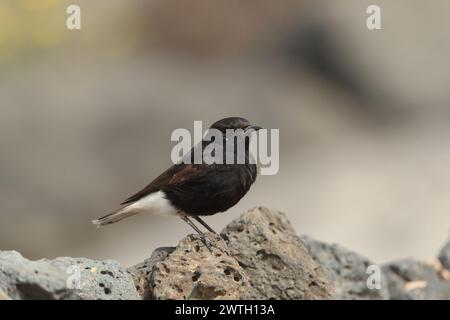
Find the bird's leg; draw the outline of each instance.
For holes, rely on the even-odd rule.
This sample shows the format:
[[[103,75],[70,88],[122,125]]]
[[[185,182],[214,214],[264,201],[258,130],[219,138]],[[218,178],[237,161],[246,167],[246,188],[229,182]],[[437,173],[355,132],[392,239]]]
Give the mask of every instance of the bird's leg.
[[[232,255],[231,254],[227,245],[223,238],[216,232],[198,216],[192,216],[209,231],[215,235],[219,241],[222,241],[224,245],[224,250],[228,255]]]
[[[204,234],[189,218],[185,216],[181,216],[182,219],[198,233],[198,234],[203,236]]]
[[[217,232],[216,232],[205,222],[199,217],[197,216],[193,216],[194,220],[195,219],[201,224],[210,232],[214,233],[214,234],[218,235]]]
[[[181,216],[182,219],[197,232],[200,236],[203,242],[210,252],[212,252],[211,244],[209,239],[206,239],[205,234],[199,229],[197,227],[189,218],[185,216]]]

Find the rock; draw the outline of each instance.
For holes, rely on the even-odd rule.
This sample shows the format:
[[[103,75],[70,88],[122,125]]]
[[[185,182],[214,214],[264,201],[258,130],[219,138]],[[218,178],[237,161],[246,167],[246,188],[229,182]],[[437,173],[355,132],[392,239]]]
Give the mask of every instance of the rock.
[[[221,235],[226,241],[232,255],[248,275],[251,285],[255,290],[249,291],[248,299],[327,299],[332,297],[333,291],[333,286],[329,277],[319,265],[312,258],[301,240],[295,233],[290,223],[285,215],[278,211],[259,207],[248,211],[233,221],[222,231]]]
[[[103,300],[137,300],[141,298],[136,289],[132,277],[117,261],[113,260],[96,261],[85,258],[79,258],[61,257],[50,261],[51,265],[63,270],[67,270],[72,267],[79,268],[81,273],[80,282],[80,288],[75,290],[77,297],[84,300],[98,299]]]
[[[387,277],[389,290],[391,299],[401,300],[419,299],[421,300],[450,299],[450,281],[441,277],[439,268],[440,264],[435,262],[429,264],[411,259],[405,259],[389,263],[382,267]]]
[[[72,258],[62,257],[51,260],[44,259],[33,261],[24,258],[16,251],[0,251],[0,292],[4,292],[6,296],[12,299],[94,299],[136,299],[140,298],[133,284],[131,276],[116,262],[111,260],[101,261],[96,261],[83,258]]]
[[[260,207],[246,212],[229,224],[222,232],[220,237],[212,233],[202,235],[189,235],[182,239],[176,247],[164,247],[156,249],[148,259],[126,270],[113,260],[96,261],[85,258],[60,257],[52,260],[44,259],[33,261],[27,259],[15,251],[0,251],[0,300],[49,299],[61,300],[74,299],[80,300],[103,299],[311,299],[450,299],[449,243],[440,251],[439,258],[429,262],[422,262],[411,259],[400,260],[383,265],[380,270],[380,289],[368,289],[368,280],[374,271],[367,268],[374,265],[369,259],[337,244],[328,244],[306,236],[298,237],[285,215],[278,211]]]
[[[367,280],[371,273],[367,273],[367,267],[374,264],[364,256],[349,250],[337,244],[329,244],[316,240],[303,235],[302,239],[315,261],[321,265],[331,276],[335,289],[334,299],[389,299],[389,292],[386,283],[386,278],[381,271],[380,289],[370,289],[367,285]]]
[[[252,291],[247,275],[234,258],[228,255],[226,247],[222,239],[219,239],[210,232],[204,240],[198,235],[187,235],[171,253],[162,259],[156,258],[152,261],[160,260],[154,264],[148,281],[149,285],[150,296],[155,299],[248,299],[248,293]],[[209,249],[204,242],[208,243]]]
[[[136,265],[128,268],[128,272],[132,275],[136,288],[140,295],[142,299],[147,300],[152,298],[150,287],[150,279],[151,277],[157,262],[165,260],[171,252],[172,253],[175,249],[175,247],[162,247],[157,249],[152,253],[151,257]]]
[[[0,300],[11,300],[11,298],[2,290],[0,290]]]
[[[440,251],[438,257],[438,258],[442,265],[445,269],[450,270],[450,239],[443,247]]]
[[[53,266],[47,261],[31,261],[26,259],[19,253],[15,251],[0,251],[0,290],[8,297],[12,299],[75,299],[77,298],[72,289],[67,288],[66,281],[68,275],[64,271]]]

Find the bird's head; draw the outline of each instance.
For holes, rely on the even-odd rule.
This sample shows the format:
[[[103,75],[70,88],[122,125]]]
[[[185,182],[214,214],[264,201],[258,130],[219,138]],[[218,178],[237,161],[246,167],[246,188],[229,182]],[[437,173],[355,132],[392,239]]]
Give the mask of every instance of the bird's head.
[[[205,137],[204,144],[205,145],[212,143],[218,143],[224,145],[224,159],[226,159],[226,154],[233,153],[235,158],[246,159],[244,163],[247,163],[250,156],[249,151],[250,141],[253,135],[251,134],[263,128],[257,126],[251,125],[249,121],[240,117],[229,117],[220,120],[211,125]],[[236,160],[236,163],[242,163],[241,160]]]
[[[196,148],[200,148],[205,160],[205,155],[204,150],[207,150],[206,156],[219,157],[223,156],[223,163],[229,163],[230,156],[232,158],[232,162],[239,164],[248,164],[253,157],[250,153],[250,142],[253,133],[261,129],[261,127],[251,125],[249,121],[240,117],[228,117],[213,123],[204,136],[201,142],[195,146],[188,156],[195,161],[194,157]]]
[[[244,131],[244,132],[248,132],[253,130],[256,131],[262,128],[260,127],[251,125],[249,121],[243,118],[239,117],[227,117],[215,122],[211,125],[210,129],[216,129],[222,132],[222,134],[226,135],[227,129],[230,130],[238,130],[240,129]]]

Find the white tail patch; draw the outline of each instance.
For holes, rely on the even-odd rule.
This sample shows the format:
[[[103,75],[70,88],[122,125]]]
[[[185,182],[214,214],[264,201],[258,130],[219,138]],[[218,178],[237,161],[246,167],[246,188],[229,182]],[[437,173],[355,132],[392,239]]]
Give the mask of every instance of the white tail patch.
[[[178,213],[177,209],[171,205],[168,199],[167,200],[163,191],[159,191],[146,196],[141,199],[118,210],[97,220],[93,220],[92,223],[98,226],[101,226],[114,223],[131,216],[141,213],[148,213],[158,215],[163,215],[167,216],[172,215],[177,215]]]

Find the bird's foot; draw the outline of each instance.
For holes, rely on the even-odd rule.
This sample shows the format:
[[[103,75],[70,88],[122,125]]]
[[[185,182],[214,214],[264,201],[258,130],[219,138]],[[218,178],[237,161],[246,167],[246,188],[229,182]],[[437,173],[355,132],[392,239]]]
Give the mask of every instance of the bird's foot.
[[[199,235],[202,242],[209,251],[211,254],[213,251],[213,247],[215,247],[214,243],[209,238],[208,234],[203,233]]]
[[[217,248],[216,249],[225,253],[230,256],[230,251],[225,241],[219,234],[210,232],[208,233],[204,233],[200,234],[200,236],[201,240],[211,253],[213,252],[213,248]]]

